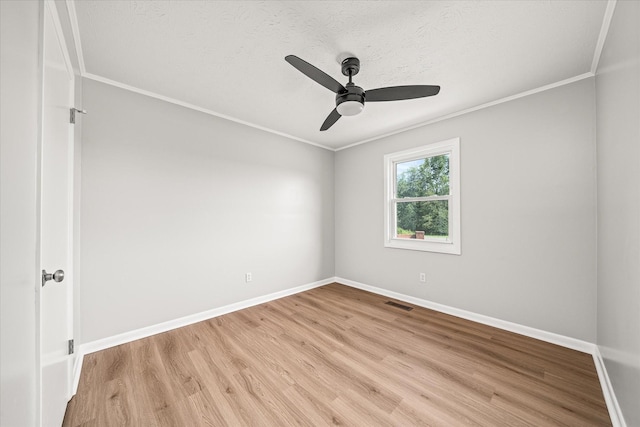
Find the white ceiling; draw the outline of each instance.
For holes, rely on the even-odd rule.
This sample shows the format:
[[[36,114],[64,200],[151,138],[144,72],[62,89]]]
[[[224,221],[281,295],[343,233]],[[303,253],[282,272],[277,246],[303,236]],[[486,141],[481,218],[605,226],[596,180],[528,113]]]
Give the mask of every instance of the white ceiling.
[[[191,105],[240,122],[334,149],[375,138],[480,105],[592,72],[592,66],[605,16],[606,1],[591,0],[499,1],[226,1],[132,1],[78,0],[74,3],[83,74],[87,77],[111,81]],[[361,61],[361,71],[353,80],[365,90],[394,85],[433,84],[442,86],[439,96],[407,101],[368,103],[361,115],[341,118],[329,131],[319,132],[320,125],[335,106],[334,94],[297,71],[283,59],[287,54],[295,54],[345,84],[337,58],[344,52],[354,53]]]

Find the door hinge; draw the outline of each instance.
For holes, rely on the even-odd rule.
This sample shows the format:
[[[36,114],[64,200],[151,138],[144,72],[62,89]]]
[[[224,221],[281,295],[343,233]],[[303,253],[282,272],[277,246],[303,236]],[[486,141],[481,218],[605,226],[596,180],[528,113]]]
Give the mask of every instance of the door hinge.
[[[76,122],[76,113],[85,114],[87,114],[86,110],[82,109],[78,109],[74,107],[70,109],[70,122],[71,124],[75,124]]]
[[[69,341],[68,339],[68,353],[69,355],[74,353],[74,339],[70,339]]]

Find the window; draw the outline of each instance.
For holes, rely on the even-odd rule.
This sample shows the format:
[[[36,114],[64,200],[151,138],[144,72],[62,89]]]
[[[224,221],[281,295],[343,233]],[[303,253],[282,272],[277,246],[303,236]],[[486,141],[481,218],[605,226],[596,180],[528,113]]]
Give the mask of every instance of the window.
[[[385,173],[385,247],[455,254],[461,254],[460,225],[460,184],[459,137],[413,149],[385,155],[384,159]]]

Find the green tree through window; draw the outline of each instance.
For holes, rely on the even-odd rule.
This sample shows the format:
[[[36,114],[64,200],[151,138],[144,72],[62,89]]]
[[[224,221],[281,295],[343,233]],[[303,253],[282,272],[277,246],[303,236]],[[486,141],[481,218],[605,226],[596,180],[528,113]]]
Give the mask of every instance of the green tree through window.
[[[426,236],[441,237],[447,237],[449,233],[449,226],[448,222],[449,214],[448,200],[412,201],[401,202],[405,198],[445,196],[450,194],[449,183],[449,155],[445,154],[396,164],[396,192],[398,200],[397,207],[397,234],[415,238],[416,231],[423,231]]]

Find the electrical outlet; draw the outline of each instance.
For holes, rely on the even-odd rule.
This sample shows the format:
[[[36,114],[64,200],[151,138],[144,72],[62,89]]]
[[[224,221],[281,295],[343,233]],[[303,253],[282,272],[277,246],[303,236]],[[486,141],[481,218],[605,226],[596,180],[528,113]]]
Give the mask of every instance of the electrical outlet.
[[[247,272],[246,274],[245,272],[245,282],[247,282],[247,283],[252,281],[252,274],[251,272]]]
[[[426,274],[424,273],[419,273],[419,281],[423,283],[426,283]]]

